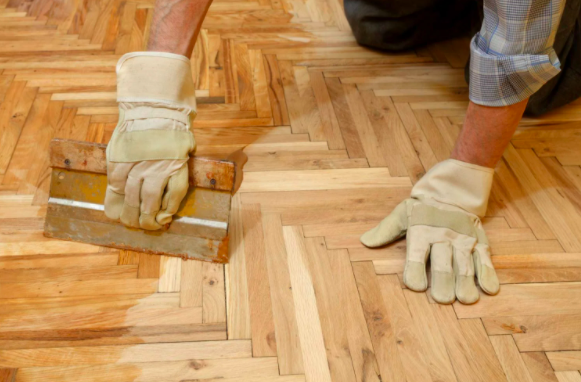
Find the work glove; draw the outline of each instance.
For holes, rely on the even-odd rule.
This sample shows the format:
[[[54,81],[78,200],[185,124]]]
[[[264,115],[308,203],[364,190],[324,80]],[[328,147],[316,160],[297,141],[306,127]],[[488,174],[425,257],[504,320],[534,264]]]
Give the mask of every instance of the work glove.
[[[195,150],[195,142],[191,129],[191,122],[196,114],[195,88],[189,59],[180,55],[157,52],[137,52],[123,55],[117,65],[117,100],[119,104],[119,120],[107,148],[107,159],[108,183],[105,200],[105,213],[107,217],[120,221],[127,226],[149,230],[156,230],[171,222],[188,190],[188,163],[189,153]]]
[[[396,207],[393,212],[376,227],[361,235],[361,242],[368,247],[378,247],[391,243],[407,234],[407,253],[403,281],[409,289],[420,292],[428,288],[426,261],[431,258],[431,294],[434,300],[440,303],[447,304],[454,302],[456,298],[463,304],[474,304],[480,297],[474,281],[475,274],[482,290],[488,294],[493,295],[499,293],[499,282],[492,263],[489,246],[480,218],[485,214],[493,178],[494,170],[452,159],[448,159],[436,165],[420,179],[412,189],[411,198],[405,200]]]

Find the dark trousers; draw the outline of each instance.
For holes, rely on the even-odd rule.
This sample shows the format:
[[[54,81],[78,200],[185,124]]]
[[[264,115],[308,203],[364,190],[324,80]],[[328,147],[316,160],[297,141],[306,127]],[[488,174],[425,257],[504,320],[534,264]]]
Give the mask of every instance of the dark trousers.
[[[473,35],[479,30],[482,22],[482,0],[344,0],[345,13],[357,40],[361,45],[387,51],[403,51],[434,42],[460,36]],[[567,0],[554,44],[554,48],[561,63],[561,72],[549,81],[530,98],[526,111],[527,115],[540,115],[575,100],[581,96],[581,0]]]

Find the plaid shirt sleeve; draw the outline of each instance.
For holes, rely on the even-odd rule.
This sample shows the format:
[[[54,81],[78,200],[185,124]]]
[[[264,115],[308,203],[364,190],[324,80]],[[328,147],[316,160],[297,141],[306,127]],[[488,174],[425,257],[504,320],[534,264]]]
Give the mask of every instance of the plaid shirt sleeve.
[[[469,97],[474,103],[487,106],[504,106],[517,103],[531,96],[545,83],[560,72],[560,61],[552,48],[566,0],[484,0],[484,21],[481,29],[471,40],[471,51]]]

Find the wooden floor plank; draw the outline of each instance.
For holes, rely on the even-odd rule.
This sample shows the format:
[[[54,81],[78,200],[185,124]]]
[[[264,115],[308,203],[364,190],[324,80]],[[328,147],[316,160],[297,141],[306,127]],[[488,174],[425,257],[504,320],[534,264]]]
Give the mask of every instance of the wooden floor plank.
[[[348,252],[345,250],[334,250],[329,252],[329,258],[338,286],[339,297],[341,301],[341,306],[345,307],[346,316],[345,319],[345,328],[349,344],[350,353],[356,377],[358,382],[375,381],[379,381],[379,370],[372,343],[367,326],[363,309],[359,300],[359,296],[356,283],[350,261]]]
[[[558,382],[552,367],[547,358],[546,354],[542,352],[526,352],[520,354],[527,367],[529,373],[531,377],[534,382]]]
[[[86,382],[103,380],[103,378],[111,378],[117,381],[124,382],[134,381],[138,377],[143,381],[158,381],[163,378],[167,381],[177,381],[188,379],[232,378],[244,374],[250,377],[273,377],[278,376],[278,371],[276,358],[268,357],[261,358],[241,358],[237,359],[205,360],[141,363],[112,364],[89,366],[63,366],[19,369],[17,377],[21,381],[34,381],[40,378],[46,378],[50,380],[71,381],[73,380]]]
[[[568,314],[581,313],[581,282],[569,283],[531,284],[515,284],[502,286],[502,292],[497,296],[482,295],[479,303],[473,306],[468,306],[458,303],[454,303],[454,308],[459,318],[487,317],[494,317],[520,315]],[[514,304],[515,300],[520,303]]]
[[[511,336],[491,336],[490,340],[502,365],[504,371],[509,382],[518,381],[529,382],[533,381],[525,365]]]
[[[405,370],[400,359],[392,323],[391,318],[383,300],[379,283],[375,275],[374,268],[370,262],[360,262],[353,264],[353,269],[359,292],[361,302],[375,352],[380,372],[383,380],[388,381],[400,381],[406,378]]]
[[[248,283],[249,303],[251,322],[251,326],[253,349],[253,355],[257,357],[276,356],[276,343],[274,321],[273,317],[270,290],[265,254],[264,238],[260,205],[255,204],[242,206],[243,218],[244,238],[247,277]]]
[[[581,351],[566,351],[562,352],[548,352],[546,353],[551,365],[555,371],[566,371],[581,370]]]
[[[319,317],[321,322],[321,327],[325,344],[332,381],[355,381],[356,379],[350,352],[346,330],[346,323],[342,314],[343,308],[340,304],[340,300],[335,287],[334,277],[328,255],[324,238],[304,238],[308,253],[307,260],[310,274],[313,281],[313,287],[315,292]]]
[[[283,232],[287,254],[293,294],[296,304],[297,326],[303,352],[303,364],[307,381],[331,381],[331,378],[320,321],[318,314],[315,293],[308,267],[307,258],[308,254],[300,227],[283,227]]]
[[[0,367],[13,368],[46,367],[124,363],[160,362],[186,360],[190,359],[205,360],[231,358],[251,358],[251,343],[247,340],[237,340],[235,341],[210,341],[163,344],[124,345],[116,346],[68,347],[13,350],[0,350]]]
[[[358,45],[339,0],[216,0],[209,8],[191,57],[198,114],[193,124],[198,156],[237,160],[237,192],[233,195],[229,223],[229,264],[220,265],[49,239],[42,235],[50,184],[49,147],[52,137],[108,143],[118,123],[115,66],[121,54],[144,50],[155,36],[153,0],[86,1],[0,0],[0,198],[0,380],[272,382],[486,381],[581,382],[581,235],[581,99],[541,116],[523,118],[496,169],[484,224],[502,289],[497,296],[482,295],[478,304],[440,306],[426,293],[411,292],[402,282],[407,244],[405,238],[376,250],[363,246],[359,239],[409,196],[412,186],[435,164],[448,158],[466,121],[469,93],[463,68],[469,57],[469,37],[438,42],[407,52],[382,52]]]
[[[266,213],[261,216],[264,233],[264,243],[265,247],[269,281],[271,286],[270,290],[271,296],[279,365],[281,375],[298,374],[304,373],[303,358],[297,324],[296,314],[289,271],[288,258],[284,240],[283,231],[280,215],[271,213]]]

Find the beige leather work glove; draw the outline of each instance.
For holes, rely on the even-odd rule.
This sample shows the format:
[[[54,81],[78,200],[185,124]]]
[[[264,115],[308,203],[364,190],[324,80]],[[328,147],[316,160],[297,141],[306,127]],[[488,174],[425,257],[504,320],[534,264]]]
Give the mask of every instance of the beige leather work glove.
[[[376,227],[361,236],[361,242],[368,247],[379,247],[395,241],[407,234],[407,253],[403,279],[405,286],[415,291],[425,291],[428,287],[426,264],[429,257],[431,261],[431,295],[436,302],[447,304],[454,302],[456,298],[465,305],[475,303],[480,297],[474,281],[475,274],[483,291],[491,295],[499,293],[499,282],[491,260],[490,249],[480,219],[485,214],[493,178],[493,170],[453,159],[449,159],[436,165],[413,187],[410,198],[401,203]]]
[[[195,141],[191,129],[191,122],[196,114],[195,88],[192,77],[189,58],[175,54],[156,52],[137,52],[124,55],[117,64],[117,100],[119,104],[119,120],[107,149],[108,183],[105,200],[105,213],[107,217],[120,221],[127,226],[155,231],[171,221],[188,189],[188,163],[189,153],[195,150]]]

